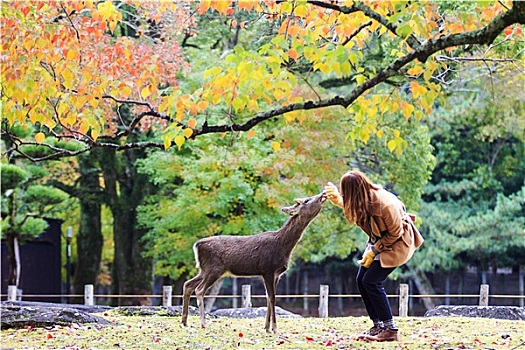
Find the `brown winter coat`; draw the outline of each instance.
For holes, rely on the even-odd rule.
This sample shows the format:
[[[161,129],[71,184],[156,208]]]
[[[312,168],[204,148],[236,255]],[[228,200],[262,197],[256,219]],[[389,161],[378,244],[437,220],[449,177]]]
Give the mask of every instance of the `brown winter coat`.
[[[366,225],[359,225],[371,239],[374,244],[375,250],[380,253],[379,256],[381,266],[385,268],[396,267],[403,265],[411,258],[415,250],[425,241],[415,226],[413,221],[408,214],[404,205],[395,195],[383,189],[378,190],[371,190],[371,215],[370,226]]]

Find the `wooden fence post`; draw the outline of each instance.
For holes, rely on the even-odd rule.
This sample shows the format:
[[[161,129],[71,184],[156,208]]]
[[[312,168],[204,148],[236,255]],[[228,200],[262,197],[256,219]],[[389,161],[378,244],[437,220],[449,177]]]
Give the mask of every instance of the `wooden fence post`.
[[[408,311],[409,291],[409,285],[407,284],[400,284],[399,301],[399,316],[402,317],[407,317],[408,315]]]
[[[162,305],[165,306],[172,306],[172,286],[165,285],[164,287],[163,285],[163,298]]]
[[[480,293],[479,306],[488,306],[489,296],[489,285],[487,284],[482,284],[480,287]]]
[[[90,305],[90,306],[94,305],[94,286],[91,284],[87,284],[89,285],[85,285],[84,290],[84,304],[86,305]]]
[[[17,296],[18,290],[16,285],[8,285],[7,296],[7,300],[10,301],[17,301]]]
[[[319,317],[322,318],[328,318],[328,311],[329,291],[329,285],[320,285],[319,309]]]
[[[238,284],[237,277],[232,277],[232,292],[233,296],[232,301],[232,308],[234,308],[234,309],[238,307],[238,302],[237,298],[238,292]]]
[[[252,307],[251,296],[251,285],[242,285],[242,298],[241,296],[242,303],[242,307],[244,308],[248,308]]]

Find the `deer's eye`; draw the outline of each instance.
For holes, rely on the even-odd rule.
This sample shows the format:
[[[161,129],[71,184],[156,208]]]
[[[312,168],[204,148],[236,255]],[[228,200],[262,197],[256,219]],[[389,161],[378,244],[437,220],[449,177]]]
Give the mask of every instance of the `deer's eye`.
[[[309,202],[309,199],[306,199],[306,201],[305,199],[303,203],[306,204]]]

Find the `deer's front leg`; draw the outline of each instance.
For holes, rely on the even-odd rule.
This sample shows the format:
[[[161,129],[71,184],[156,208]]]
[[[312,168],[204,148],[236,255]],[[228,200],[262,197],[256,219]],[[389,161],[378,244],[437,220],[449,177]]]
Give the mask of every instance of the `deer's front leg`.
[[[267,296],[267,308],[265,328],[266,332],[271,333],[269,332],[277,333],[276,319],[275,312],[275,277],[272,273],[271,275],[264,275],[263,277],[265,285]]]

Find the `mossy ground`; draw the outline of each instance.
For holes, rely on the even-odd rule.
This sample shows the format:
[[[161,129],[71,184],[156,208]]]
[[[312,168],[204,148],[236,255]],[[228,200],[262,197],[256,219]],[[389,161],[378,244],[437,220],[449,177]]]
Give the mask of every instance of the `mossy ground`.
[[[189,316],[189,327],[182,326],[180,317],[148,316],[123,316],[110,312],[102,316],[115,324],[110,326],[82,325],[58,326],[50,328],[12,329],[1,331],[1,349],[190,349],[384,349],[506,349],[525,350],[525,321],[511,321],[481,318],[443,317],[428,318],[420,317],[396,318],[397,325],[400,329],[401,341],[386,343],[368,343],[357,340],[357,336],[370,327],[370,322],[366,317],[316,318],[278,318],[279,333],[277,335],[264,333],[264,318],[249,319],[221,318],[209,319],[207,328],[201,329],[198,317]]]

